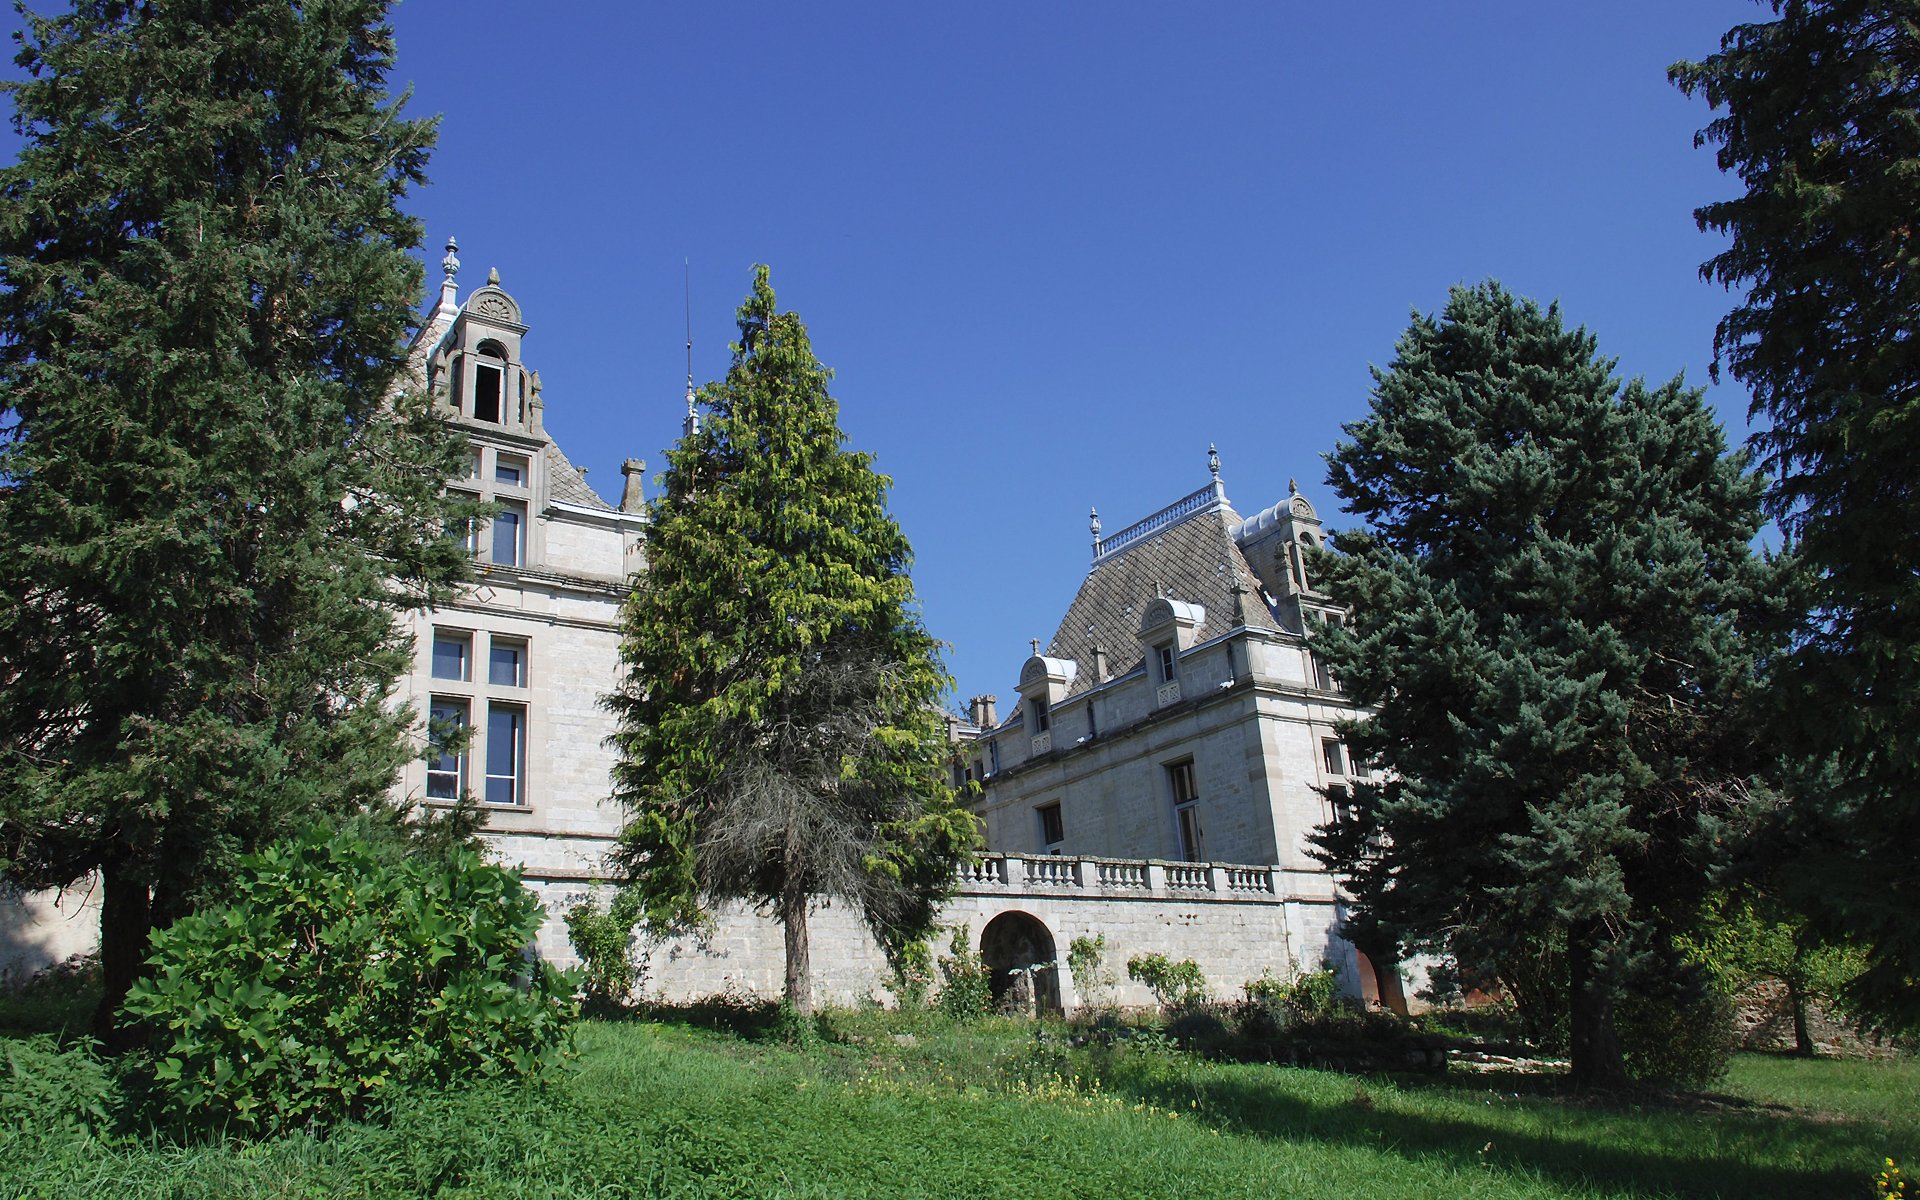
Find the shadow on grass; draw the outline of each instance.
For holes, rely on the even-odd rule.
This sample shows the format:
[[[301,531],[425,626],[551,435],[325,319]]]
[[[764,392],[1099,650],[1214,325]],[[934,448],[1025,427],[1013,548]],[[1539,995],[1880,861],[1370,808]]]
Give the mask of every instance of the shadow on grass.
[[[1484,1119],[1402,1111],[1394,1094],[1428,1097],[1437,1105],[1495,1102],[1485,1080],[1396,1079],[1373,1095],[1358,1076],[1351,1097],[1320,1101],[1286,1093],[1274,1085],[1229,1074],[1193,1079],[1141,1078],[1121,1070],[1106,1082],[1110,1090],[1180,1112],[1197,1100],[1200,1118],[1223,1130],[1263,1138],[1347,1145],[1446,1162],[1452,1167],[1528,1173],[1563,1183],[1648,1194],[1730,1198],[1836,1196],[1858,1193],[1885,1148],[1843,1125],[1749,1112],[1710,1112],[1649,1096],[1590,1097],[1568,1092],[1555,1080],[1502,1081],[1502,1106]],[[1693,1122],[1692,1136],[1675,1134],[1676,1122]]]
[[[722,994],[680,1003],[644,1003],[631,1007],[618,1017],[601,1019],[643,1020],[725,1033],[752,1042],[770,1042],[787,1039],[788,1024],[778,1003],[749,997]]]

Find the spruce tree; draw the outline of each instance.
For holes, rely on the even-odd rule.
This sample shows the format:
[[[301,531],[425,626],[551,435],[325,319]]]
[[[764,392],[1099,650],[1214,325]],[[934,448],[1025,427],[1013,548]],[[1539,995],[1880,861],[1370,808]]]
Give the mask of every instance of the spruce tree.
[[[1865,944],[1869,964],[1851,990],[1853,1004],[1887,1024],[1920,1032],[1920,872],[1910,849],[1920,838],[1920,428],[1920,261],[1913,216],[1920,211],[1920,4],[1913,0],[1774,0],[1775,20],[1737,26],[1706,61],[1675,65],[1673,81],[1720,112],[1697,140],[1718,145],[1718,164],[1745,184],[1746,194],[1695,210],[1701,228],[1729,235],[1727,248],[1703,266],[1703,275],[1738,290],[1739,301],[1716,331],[1716,359],[1752,390],[1753,412],[1769,422],[1755,438],[1773,480],[1768,504],[1813,577],[1812,616],[1802,639],[1779,673],[1781,747],[1797,752],[1797,800],[1768,856],[1787,865],[1776,878],[1828,938]]]
[[[1376,370],[1370,412],[1329,457],[1331,486],[1369,528],[1338,535],[1339,554],[1322,554],[1316,578],[1353,613],[1349,624],[1323,633],[1320,648],[1352,700],[1375,711],[1348,731],[1356,757],[1378,762],[1385,774],[1356,790],[1353,818],[1323,832],[1318,853],[1347,880],[1358,924],[1372,936],[1452,956],[1462,967],[1495,973],[1537,1010],[1540,995],[1565,1006],[1576,1082],[1604,1086],[1624,1078],[1612,1007],[1627,988],[1652,986],[1676,967],[1672,938],[1697,912],[1716,853],[1700,822],[1739,808],[1754,747],[1737,715],[1749,701],[1767,627],[1757,609],[1776,568],[1751,554],[1760,489],[1695,392],[1676,380],[1658,388],[1617,381],[1586,330],[1566,330],[1559,315],[1490,285],[1454,290],[1440,319],[1417,315],[1386,370]]]
[[[873,471],[870,456],[845,449],[827,369],[813,356],[806,327],[794,313],[778,311],[764,265],[738,315],[740,335],[726,379],[699,394],[706,418],[669,453],[663,493],[651,506],[647,566],[624,610],[622,655],[628,674],[610,703],[618,718],[616,795],[629,809],[618,858],[655,926],[686,925],[720,902],[738,900],[769,907],[785,928],[786,995],[797,1011],[810,1012],[808,907],[828,895],[853,901],[882,945],[892,950],[925,931],[960,859],[975,843],[975,826],[948,784],[944,723],[938,704],[948,684],[936,648],[915,614],[907,541],[884,505],[889,480]]]
[[[145,957],[148,933],[214,894],[235,857],[302,823],[380,799],[409,755],[411,714],[388,702],[410,660],[395,613],[439,599],[468,568],[446,525],[466,514],[440,488],[464,455],[457,436],[396,385],[419,287],[418,226],[395,203],[421,176],[432,123],[404,120],[382,83],[394,57],[384,0],[174,0],[161,4],[82,0],[65,16],[25,17],[20,82],[8,84],[24,151],[0,176],[0,753],[0,872],[20,887],[65,886],[97,871],[103,891],[101,1033],[118,1046],[113,1014]]]

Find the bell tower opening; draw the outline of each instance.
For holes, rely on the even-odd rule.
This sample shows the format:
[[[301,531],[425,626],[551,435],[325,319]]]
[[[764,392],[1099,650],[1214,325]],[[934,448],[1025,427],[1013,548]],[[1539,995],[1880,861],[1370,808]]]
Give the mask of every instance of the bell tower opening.
[[[477,420],[497,423],[501,421],[504,381],[508,359],[506,349],[497,341],[487,340],[480,343],[476,349],[476,362],[474,372],[474,388],[473,417]]]

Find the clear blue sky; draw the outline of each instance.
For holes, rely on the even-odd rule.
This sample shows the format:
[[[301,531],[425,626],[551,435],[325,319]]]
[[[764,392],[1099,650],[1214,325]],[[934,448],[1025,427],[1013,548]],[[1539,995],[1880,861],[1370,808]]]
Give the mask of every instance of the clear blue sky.
[[[1495,278],[1591,327],[1624,374],[1706,383],[1713,327],[1729,298],[1696,274],[1718,242],[1694,229],[1691,208],[1734,191],[1691,137],[1710,114],[1664,81],[1669,62],[1710,53],[1728,26],[1768,15],[1751,0],[1296,4],[681,4],[403,0],[394,15],[412,113],[443,115],[430,183],[409,205],[426,222],[429,287],[447,234],[460,238],[463,291],[496,266],[531,324],[524,355],[544,377],[548,429],[609,499],[629,454],[658,471],[684,411],[682,260],[691,261],[695,379],[718,377],[753,262],[769,262],[782,304],[802,314],[836,380],[843,430],[895,480],[890,503],[916,550],[915,578],[930,631],[949,642],[958,695],[1011,692],[1030,638],[1048,638],[1089,564],[1088,506],[1114,531],[1206,482],[1206,446],[1218,442],[1230,498],[1247,515],[1282,497],[1291,476],[1337,527],[1321,457],[1367,406],[1370,364],[1385,364],[1411,310],[1438,309],[1450,284]],[[1730,383],[1711,392],[1735,439],[1745,437],[1746,396]]]

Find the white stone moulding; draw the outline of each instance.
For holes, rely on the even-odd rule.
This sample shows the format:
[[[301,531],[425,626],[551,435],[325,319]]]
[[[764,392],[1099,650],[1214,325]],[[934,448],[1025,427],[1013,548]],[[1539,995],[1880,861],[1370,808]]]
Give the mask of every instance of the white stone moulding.
[[[1164,707],[1178,702],[1181,697],[1181,688],[1178,679],[1160,684],[1156,691],[1156,707]]]
[[[1034,736],[1031,740],[1031,756],[1036,757],[1050,752],[1052,748],[1052,735],[1050,730]]]

